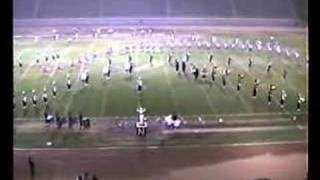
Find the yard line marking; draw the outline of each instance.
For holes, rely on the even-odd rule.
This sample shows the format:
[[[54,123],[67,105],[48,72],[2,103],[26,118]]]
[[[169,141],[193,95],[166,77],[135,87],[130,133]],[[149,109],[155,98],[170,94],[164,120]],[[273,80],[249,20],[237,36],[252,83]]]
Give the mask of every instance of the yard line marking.
[[[248,110],[250,110],[250,104],[246,101],[242,95],[238,93],[238,91],[234,88],[234,84],[230,79],[229,81],[226,77],[226,81],[231,85],[227,86],[233,90],[233,94],[234,92],[240,100],[243,105],[244,103],[244,107]],[[219,71],[216,73],[221,76],[223,74]],[[219,84],[217,85],[221,87],[221,85]]]
[[[23,80],[23,79],[29,72],[31,68],[32,67],[34,66],[34,62],[30,62],[32,63],[28,63],[28,65],[26,69],[25,69],[23,73],[19,78],[20,79],[16,79],[18,80],[14,82],[14,86],[15,88],[16,84],[22,80]],[[47,45],[49,46],[46,46],[45,50],[41,52],[41,55],[39,56],[43,56],[44,53],[48,51],[48,49],[52,48],[51,47],[51,45]],[[22,51],[18,57],[20,58],[22,55],[23,54],[26,53],[26,49],[25,51],[24,49],[22,54]]]
[[[103,147],[83,148],[17,148],[13,148],[14,151],[88,151],[97,150],[95,151],[104,150],[126,150],[147,149],[165,149],[186,148],[194,148],[213,147],[211,148],[218,147],[243,147],[258,146],[279,145],[285,145],[304,144],[308,144],[308,140],[302,140],[298,141],[282,141],[264,142],[258,143],[260,142],[252,143],[242,143],[222,144],[209,144],[205,146],[203,145],[174,145],[154,146],[111,146]]]
[[[42,51],[41,52],[40,57],[44,57],[42,56],[51,49],[52,49],[52,44],[48,45],[47,45],[45,49]],[[48,82],[44,83],[47,84],[47,83]],[[33,64],[32,62],[31,64]],[[50,63],[51,65],[51,62]]]
[[[72,92],[70,98],[66,106],[65,105],[65,109],[64,114],[65,114],[69,111],[70,107],[73,102],[74,98],[74,96],[77,92],[79,90],[75,90],[73,91]],[[81,72],[83,69],[83,65],[82,63],[80,70],[78,72],[74,83],[73,86],[77,85],[79,81],[79,77],[78,77]]]
[[[235,85],[233,82],[234,81],[229,80],[227,76],[226,80],[228,84],[226,86],[232,90],[235,95],[236,93],[236,95],[240,100],[243,105],[243,107],[245,107],[247,111],[250,111],[250,105],[248,101],[244,98],[242,94],[241,94],[236,90]],[[219,68],[217,69],[221,69],[226,68],[226,67],[225,63],[221,63],[221,61],[215,61],[217,64]],[[221,91],[221,88],[224,92],[224,88],[219,82],[218,84],[217,80],[214,82],[216,86],[218,86]],[[217,76],[222,76],[222,74],[220,70],[217,71]],[[224,56],[224,52],[225,53],[227,52],[221,51]]]
[[[13,59],[15,60],[20,59],[20,58],[24,53],[25,55],[26,50],[20,50],[23,52],[20,52],[18,56],[16,56],[18,57]],[[19,81],[20,81],[24,75],[24,74],[26,70],[25,70],[23,74],[18,78],[20,79],[17,79],[17,81],[14,81],[14,88],[16,86],[18,80]],[[17,68],[18,71],[20,68]],[[27,65],[30,66],[30,64]],[[28,67],[27,68],[28,70]]]
[[[172,102],[174,107],[174,111],[177,111],[177,103],[174,99],[174,87],[173,87],[169,78],[170,78],[168,74],[168,68],[164,68],[163,71],[166,77],[166,79],[165,77],[168,86],[170,90],[170,97],[172,98],[170,98]]]
[[[287,61],[291,61],[285,58],[284,59],[283,57],[284,61],[282,60],[282,56],[280,60],[280,61],[282,65],[292,67],[295,69],[298,74],[307,74],[305,73],[298,68],[297,68],[292,65],[296,65],[291,62],[284,62]],[[280,72],[278,71],[274,71],[274,70],[270,73],[275,73],[277,77],[278,76],[282,78],[281,79],[282,83],[287,84],[290,89],[295,91],[297,89],[290,83],[286,83],[287,81],[288,80],[284,80],[282,77],[283,74]],[[273,54],[268,54],[267,57],[269,61],[274,62],[274,59],[275,57],[271,55]],[[255,55],[261,59],[265,58],[261,55],[263,54],[258,53],[254,53]],[[266,63],[261,62],[262,66],[266,67]]]
[[[103,91],[104,93],[103,94],[102,103],[100,111],[100,116],[101,118],[104,114],[106,109],[107,95],[108,93],[107,88]]]
[[[203,92],[205,95],[207,104],[208,104],[210,108],[212,113],[216,112],[213,110],[215,110],[213,105],[210,100],[208,92],[205,90],[203,86],[200,86],[200,88]]]
[[[45,85],[48,86],[49,82],[56,72],[57,70],[58,65],[61,61],[61,59],[57,60],[57,59],[53,62],[54,64],[53,72],[52,70],[50,74],[49,75],[49,76],[46,81]],[[67,48],[63,48],[60,52],[62,55],[62,52],[65,53],[71,50],[72,48],[72,46],[68,46]],[[52,63],[52,61],[50,61],[50,66]],[[52,48],[52,44],[50,47]]]
[[[57,71],[58,65],[61,61],[62,63],[61,59],[56,59],[54,62],[50,61],[50,66],[54,65],[54,67],[52,71],[50,72],[49,76],[47,76],[46,82],[44,84],[45,87],[49,87],[51,84],[50,82],[54,76]],[[72,48],[73,47],[69,46],[65,48],[64,48],[61,50],[60,51],[61,54],[65,53],[71,50]],[[59,102],[56,101],[59,101],[58,97],[56,100],[52,101],[53,105],[55,106],[59,105]],[[50,46],[51,50],[53,48],[52,43]],[[45,51],[46,52],[47,52],[49,48]],[[57,42],[52,42],[55,43]],[[42,54],[44,54],[43,52]]]
[[[52,65],[54,66],[53,69],[47,77],[45,83],[44,82],[44,87],[47,87],[47,90],[50,85],[51,85],[50,80],[51,82],[52,78],[55,74],[57,70],[58,64],[58,63],[62,61],[57,59],[54,62],[50,61],[49,62],[49,66],[53,67],[52,66]],[[41,56],[42,56],[51,49],[53,49],[53,45],[52,44],[57,42],[52,42],[51,44],[46,47],[45,51],[42,51]],[[61,51],[59,52],[66,52],[71,49],[71,46],[67,46],[69,47],[65,48]],[[56,100],[52,102],[55,104],[53,105],[57,105],[57,100]]]
[[[136,69],[136,72],[146,71],[147,69],[147,71],[150,70],[150,65],[149,63],[145,63],[145,64],[138,66],[134,69]],[[152,69],[161,67],[164,63],[162,62],[153,62],[153,66]]]
[[[262,88],[260,88],[264,94],[264,97],[267,97],[268,92],[267,91],[265,88],[262,87],[264,87],[268,84],[261,84],[260,87]],[[236,61],[236,63],[239,65],[237,66],[242,68],[240,69],[245,69],[242,64],[241,64]],[[279,107],[280,105],[280,103],[276,100],[273,98],[272,99],[273,103],[274,101]],[[290,112],[285,108],[282,109],[286,112],[286,114],[290,115],[292,113]],[[248,75],[253,79],[255,79],[251,73],[245,73]]]
[[[28,74],[30,70],[34,65],[34,63],[30,63],[30,65],[29,63],[26,69],[25,69],[22,75],[21,75],[19,80],[21,80]]]
[[[74,98],[74,96],[77,92],[79,90],[74,90],[76,91],[72,91],[71,97],[68,102],[65,109],[64,114],[65,114],[69,111],[70,107],[73,102]],[[78,84],[81,74],[85,68],[84,64],[81,64],[81,67],[77,74],[76,79],[74,85]],[[96,40],[97,39],[93,39],[93,40],[90,45],[89,47],[89,51],[90,53],[93,48],[95,44]],[[90,65],[89,63],[88,66]]]
[[[110,87],[103,87],[106,85],[102,84],[103,88],[103,96],[101,105],[100,109],[100,113],[99,114],[101,118],[105,113],[106,107],[106,103],[108,100],[108,96],[107,98],[109,90],[108,88]],[[110,79],[106,81],[105,77],[103,75],[102,80],[103,78],[102,82],[103,81],[102,83],[110,83],[108,82],[113,80]]]

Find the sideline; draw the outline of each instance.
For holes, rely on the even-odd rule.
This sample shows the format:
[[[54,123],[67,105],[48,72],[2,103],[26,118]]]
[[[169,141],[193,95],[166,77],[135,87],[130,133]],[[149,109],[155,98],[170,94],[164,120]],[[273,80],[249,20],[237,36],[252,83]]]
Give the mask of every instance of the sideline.
[[[184,115],[186,116],[182,115],[184,117],[182,118],[189,119],[187,118],[194,119],[192,118],[197,119],[198,116],[202,117],[204,119],[217,118],[221,117],[226,118],[230,117],[233,118],[237,117],[246,118],[255,118],[255,119],[260,117],[267,116],[270,118],[272,118],[269,116],[289,116],[290,118],[290,115],[294,116],[303,115],[308,116],[308,112],[293,112],[288,115],[287,113],[279,112],[260,112],[258,113],[248,113],[220,114],[204,114]],[[136,116],[105,116],[103,117],[90,117],[91,119],[96,120],[116,119],[120,119],[118,118],[125,119],[129,119],[136,118]],[[32,121],[41,120],[41,118],[29,118],[21,117],[17,117],[13,119],[17,121]],[[161,115],[147,116],[150,118],[156,118],[168,115],[166,114]]]
[[[85,151],[92,150],[127,150],[148,149],[164,149],[185,148],[197,148],[210,147],[208,148],[215,147],[239,147],[243,146],[244,147],[253,146],[257,146],[278,145],[282,145],[303,144],[308,144],[308,141],[304,141],[300,140],[302,141],[281,141],[273,142],[253,143],[242,143],[224,144],[194,145],[180,145],[160,146],[126,146],[128,147],[120,146],[101,147],[91,148],[13,148],[14,151],[74,151],[81,150]]]
[[[166,135],[175,134],[182,134],[197,133],[195,134],[204,133],[226,133],[245,132],[253,132],[272,131],[292,130],[300,129],[298,130],[303,130],[307,128],[304,126],[299,126],[293,125],[295,126],[275,126],[255,127],[239,127],[219,128],[205,128],[189,129],[191,128],[185,129],[165,130],[161,131]]]

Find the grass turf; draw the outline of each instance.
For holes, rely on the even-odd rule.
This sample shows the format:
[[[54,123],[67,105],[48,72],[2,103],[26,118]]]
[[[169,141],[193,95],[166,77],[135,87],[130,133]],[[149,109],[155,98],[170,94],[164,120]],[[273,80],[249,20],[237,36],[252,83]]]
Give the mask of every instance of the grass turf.
[[[296,102],[298,92],[308,99],[306,62],[304,58],[306,53],[306,40],[305,34],[290,33],[286,34],[272,34],[283,44],[292,48],[296,48],[301,55],[299,60],[277,55],[272,55],[261,52],[245,53],[238,50],[212,50],[214,60],[221,69],[225,69],[228,56],[233,59],[230,69],[231,74],[227,81],[227,87],[223,89],[220,74],[218,74],[216,82],[210,85],[194,81],[190,73],[188,77],[178,76],[174,69],[167,64],[167,48],[163,53],[154,53],[154,67],[149,66],[147,53],[133,53],[133,58],[136,65],[135,75],[141,76],[146,88],[140,96],[135,91],[135,76],[131,82],[124,73],[123,67],[128,55],[112,55],[113,65],[112,79],[108,81],[104,80],[102,74],[102,68],[106,61],[104,53],[108,47],[116,47],[128,45],[135,40],[129,39],[117,38],[111,39],[85,39],[70,43],[63,40],[56,41],[48,40],[41,40],[36,43],[30,40],[15,40],[14,51],[15,65],[19,57],[25,65],[22,69],[15,66],[14,76],[15,102],[17,106],[15,110],[15,117],[39,117],[43,115],[44,107],[41,102],[34,109],[29,102],[29,107],[24,111],[21,106],[21,91],[25,90],[31,99],[31,90],[35,88],[39,95],[45,85],[49,91],[49,106],[52,112],[58,111],[61,115],[66,115],[68,111],[74,114],[81,112],[87,116],[101,117],[106,116],[131,116],[136,114],[135,110],[140,98],[140,103],[147,108],[147,115],[162,115],[174,112],[184,115],[199,115],[268,113],[278,112],[291,113],[296,111]],[[84,87],[78,77],[78,68],[72,69],[68,68],[51,74],[53,76],[42,74],[36,66],[30,66],[39,54],[56,48],[60,49],[61,62],[68,62],[89,51],[95,51],[100,55],[96,61],[87,66],[90,73],[90,83],[89,87]],[[191,61],[200,66],[207,64],[208,50],[192,49],[191,54]],[[279,87],[273,94],[273,101],[271,105],[267,106],[267,90],[270,83],[275,83]],[[263,84],[259,90],[257,100],[251,97],[254,78],[259,78]],[[281,111],[279,104],[280,89],[285,89],[288,95],[286,109]],[[271,34],[241,35],[239,39],[266,39]],[[71,73],[73,84],[73,91],[67,92],[65,76],[67,72]],[[237,73],[244,73],[245,75],[240,93],[236,91]],[[57,82],[58,94],[56,100],[51,97],[51,84],[53,80]],[[273,65],[272,74],[266,75],[266,66],[270,61]],[[247,65],[249,56],[254,60],[253,69],[249,71]],[[289,72],[286,80],[282,80],[282,72],[284,68]],[[185,52],[183,50],[176,53],[177,57],[183,57]],[[302,112],[307,112],[307,106],[303,105]],[[233,36],[229,35],[220,37],[228,39]]]

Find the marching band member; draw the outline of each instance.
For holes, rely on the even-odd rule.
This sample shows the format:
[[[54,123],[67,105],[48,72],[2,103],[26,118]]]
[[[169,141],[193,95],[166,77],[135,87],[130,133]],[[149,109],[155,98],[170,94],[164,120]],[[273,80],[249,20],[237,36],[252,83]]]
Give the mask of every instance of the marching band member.
[[[38,98],[36,94],[34,88],[32,91],[33,96],[32,97],[32,102],[33,106],[36,106]]]
[[[26,109],[27,105],[27,96],[25,95],[25,91],[22,91],[23,98],[22,99],[22,103],[23,109]]]
[[[280,99],[280,106],[283,110],[285,102],[287,95],[285,91],[286,90],[282,90],[281,92]]]

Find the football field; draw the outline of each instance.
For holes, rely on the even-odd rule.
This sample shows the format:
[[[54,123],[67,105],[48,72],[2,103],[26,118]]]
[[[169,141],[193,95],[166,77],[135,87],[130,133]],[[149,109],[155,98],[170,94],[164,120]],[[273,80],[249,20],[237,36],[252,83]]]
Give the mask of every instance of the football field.
[[[75,115],[79,113],[93,117],[135,116],[137,105],[141,105],[147,109],[147,115],[165,115],[173,113],[177,113],[183,116],[237,114],[264,114],[281,113],[288,114],[296,112],[297,94],[301,93],[302,97],[307,98],[306,38],[304,33],[286,33],[274,34],[246,34],[237,36],[240,40],[244,41],[248,39],[254,42],[257,40],[268,41],[270,35],[274,36],[281,46],[296,50],[300,54],[299,58],[288,57],[282,53],[255,50],[251,52],[237,48],[198,48],[195,41],[194,46],[189,49],[185,47],[170,49],[166,44],[170,37],[159,34],[151,36],[133,36],[122,34],[108,36],[104,38],[94,39],[89,37],[69,42],[65,39],[58,40],[46,39],[40,39],[37,43],[32,39],[15,39],[14,44],[14,91],[16,108],[14,113],[16,118],[41,118],[46,107],[41,99],[42,89],[47,87],[49,98],[48,110],[52,113],[59,112],[60,115],[65,115],[69,112]],[[206,66],[210,75],[204,80],[200,77],[195,81],[188,65],[186,74],[177,74],[174,66],[170,66],[167,61],[169,52],[173,52],[173,59],[182,60],[185,56],[186,52],[190,52],[190,62],[197,65],[201,71],[202,67]],[[124,47],[136,47],[131,53],[134,64],[132,79],[125,73],[124,65],[128,60],[128,55],[123,51]],[[106,52],[109,48],[113,48],[111,71],[111,79],[106,80],[102,72],[103,67],[107,62]],[[215,82],[211,80],[211,66],[207,58],[211,52],[218,69]],[[149,52],[145,52],[138,46],[142,43],[155,46],[153,54],[153,67],[149,62]],[[94,53],[98,56],[88,64],[78,64],[77,59],[88,53]],[[80,75],[86,68],[89,72],[90,78],[88,87],[81,82]],[[267,97],[270,84],[274,84],[277,88],[273,93],[271,105],[267,104]],[[261,83],[258,92],[257,98],[252,97],[254,79],[259,79]],[[145,89],[139,94],[136,90],[136,80],[139,75],[142,79]],[[285,90],[287,95],[285,109],[280,108],[280,100],[281,90]],[[38,104],[33,108],[31,101],[32,89],[36,90],[39,100]],[[227,79],[227,85],[223,87],[221,77],[227,67],[231,71]],[[235,40],[236,35],[215,35],[221,41]],[[23,90],[28,98],[28,108],[23,109],[21,103]],[[236,91],[238,74],[244,74],[241,90]],[[55,81],[58,93],[56,99],[51,96],[52,81]],[[72,86],[70,91],[66,90],[67,72],[71,74]],[[192,36],[178,33],[176,39],[185,40]],[[55,51],[59,52],[60,58],[56,60],[52,60],[50,55]],[[210,41],[210,36],[206,34],[200,34],[201,40]],[[253,65],[251,69],[248,68],[248,58],[253,59]],[[270,73],[265,72],[269,63],[273,65]],[[303,104],[300,112],[305,113],[307,105]],[[286,80],[282,77],[284,69],[288,72]],[[230,66],[226,65],[228,57],[232,58]],[[23,64],[22,68],[17,66],[19,59]],[[48,72],[44,73],[41,68],[48,67]],[[72,61],[76,64],[73,68],[69,65]],[[46,55],[50,57],[48,61],[43,60]],[[39,57],[40,63],[34,62]],[[61,66],[61,71],[56,67]]]

